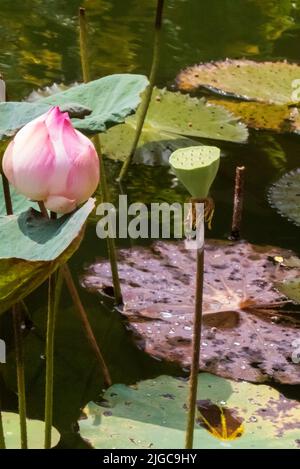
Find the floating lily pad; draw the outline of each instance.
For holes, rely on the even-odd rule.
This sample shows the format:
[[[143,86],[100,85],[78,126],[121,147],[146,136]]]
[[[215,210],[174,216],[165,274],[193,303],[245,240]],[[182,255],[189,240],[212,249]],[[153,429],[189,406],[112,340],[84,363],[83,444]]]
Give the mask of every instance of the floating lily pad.
[[[290,107],[287,105],[280,105],[264,103],[250,102],[241,101],[226,99],[218,99],[210,98],[207,102],[222,106],[229,110],[235,116],[240,119],[250,128],[257,130],[268,130],[273,132],[284,133],[290,132],[293,133],[297,133],[299,128],[299,113],[296,107]]]
[[[171,148],[171,152],[182,146],[200,145],[195,141],[191,141],[190,138],[204,138],[237,142],[243,142],[247,140],[248,134],[246,127],[238,121],[236,117],[220,106],[209,104],[203,99],[193,98],[183,94],[155,88],[152,97],[138,149],[139,159],[149,160],[149,153],[168,150]],[[130,151],[140,110],[136,114],[126,119],[125,124],[110,130],[102,136],[103,151],[109,156],[115,159],[124,160]],[[186,141],[183,137],[187,137]]]
[[[300,304],[300,279],[296,280],[285,281],[281,283],[276,285],[279,291],[283,294],[288,298],[289,298],[296,303]]]
[[[4,430],[4,434],[6,446],[7,449],[21,449],[20,426],[20,422],[19,415],[14,413],[2,412],[2,417]],[[45,425],[43,421],[33,420],[27,419],[28,447],[30,449],[44,449],[44,429]],[[52,428],[52,448],[59,442],[60,438],[58,431],[54,428]]]
[[[91,199],[73,214],[61,217],[56,220],[50,220],[43,218],[40,212],[31,209],[18,215],[8,216],[0,216],[0,233],[2,241],[0,248],[0,313],[6,310],[13,304],[26,296],[46,280],[50,274],[56,270],[61,264],[65,263],[77,249],[82,239],[84,226],[88,216],[94,208],[94,199]]]
[[[200,145],[199,142],[193,139],[156,129],[146,123],[143,128],[134,159],[135,163],[150,165],[168,165],[169,158],[172,152],[180,148]],[[111,159],[116,160],[124,161],[130,153],[132,144],[134,140],[136,131],[135,124],[131,120],[126,123],[115,126],[101,136],[102,149],[104,154]]]
[[[199,375],[198,384],[198,412],[194,435],[194,449],[254,449],[273,448],[296,449],[299,445],[300,403],[287,399],[272,388],[265,385],[257,386],[244,382],[234,382],[204,373]],[[114,385],[104,394],[105,408],[90,402],[85,410],[87,418],[80,421],[80,435],[89,440],[96,449],[149,449],[184,448],[185,432],[187,417],[186,405],[188,393],[187,382],[167,376],[161,376],[156,379],[140,382],[136,386]],[[223,410],[223,433],[214,412],[215,408]],[[203,427],[203,416],[215,434]]]
[[[47,97],[52,96],[55,94],[60,93],[69,89],[76,86],[79,86],[79,83],[75,82],[68,86],[62,83],[54,83],[51,85],[44,88],[40,88],[36,90],[33,90],[26,99],[27,102],[35,102]]]
[[[277,182],[273,185],[269,191],[269,200],[272,206],[276,208],[279,213],[283,216],[286,217],[297,225],[300,226],[300,169],[296,170],[286,174]]]
[[[294,93],[295,89],[293,85],[294,80],[299,80],[300,74],[300,65],[283,62],[258,62],[246,60],[226,60],[224,61],[207,63],[193,66],[181,71],[177,78],[177,84],[179,89],[185,91],[194,91],[202,88],[221,95],[240,99],[248,101],[254,101],[277,104],[285,104],[298,103],[300,99],[299,93]]]
[[[60,93],[54,94],[35,102],[30,103],[26,102],[14,102],[0,103],[0,138],[9,137],[27,123],[48,110],[51,106],[58,105],[64,110],[80,108],[80,107],[92,112],[83,119],[74,118],[73,123],[75,127],[85,133],[90,134],[101,132],[116,124],[123,122],[125,118],[135,110],[140,101],[140,95],[144,90],[148,83],[147,77],[140,75],[126,74],[108,76],[88,83],[72,87]]]
[[[291,362],[291,341],[298,333],[300,322],[284,308],[286,298],[274,288],[274,283],[299,277],[300,269],[287,267],[275,261],[278,257],[287,259],[293,256],[292,252],[273,247],[261,247],[242,242],[236,243],[209,240],[206,244],[204,294],[204,313],[200,369],[225,377],[256,382],[275,381],[283,383],[300,384],[300,368]],[[195,272],[195,251],[186,249],[183,242],[173,243],[156,242],[151,248],[137,248],[120,251],[119,271],[125,305],[121,313],[126,318],[135,340],[139,347],[158,359],[178,364],[187,369],[191,362],[191,343],[194,306]],[[91,265],[81,281],[85,287],[93,291],[103,292],[112,287],[107,260]]]

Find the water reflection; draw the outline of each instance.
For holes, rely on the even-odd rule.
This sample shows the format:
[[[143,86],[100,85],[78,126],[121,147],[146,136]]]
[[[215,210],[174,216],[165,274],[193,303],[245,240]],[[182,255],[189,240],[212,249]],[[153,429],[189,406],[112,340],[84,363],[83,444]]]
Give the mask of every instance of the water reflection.
[[[80,5],[86,7],[90,22],[90,52],[92,64],[92,72],[95,77],[117,72],[148,72],[151,58],[152,28],[156,0],[49,0],[0,0],[1,14],[0,35],[1,39],[0,56],[0,70],[5,73],[9,84],[10,96],[14,98],[24,96],[35,87],[49,84],[54,81],[72,82],[80,79],[81,74],[78,54],[77,35],[77,12]],[[285,57],[295,57],[298,44],[299,11],[300,1],[283,0],[169,0],[166,4],[164,42],[159,80],[160,84],[171,83],[180,68],[197,62],[228,57],[251,57],[264,59],[284,53]]]

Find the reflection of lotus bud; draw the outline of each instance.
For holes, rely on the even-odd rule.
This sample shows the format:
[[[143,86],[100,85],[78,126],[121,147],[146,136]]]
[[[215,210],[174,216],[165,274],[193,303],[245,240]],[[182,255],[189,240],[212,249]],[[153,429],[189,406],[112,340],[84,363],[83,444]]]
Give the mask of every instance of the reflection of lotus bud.
[[[200,198],[205,198],[209,195],[210,188],[216,176],[219,167],[220,159],[220,149],[212,146],[196,146],[176,150],[171,156],[169,161],[171,166],[179,180],[183,184],[193,197]]]
[[[89,139],[74,129],[67,113],[61,113],[58,107],[54,107],[38,118],[29,123],[20,130],[9,145],[3,157],[3,170],[9,181],[20,193],[33,200],[44,201],[46,208],[52,211],[60,213],[67,213],[75,209],[77,205],[84,202],[93,194],[99,182],[99,160],[95,148]]]

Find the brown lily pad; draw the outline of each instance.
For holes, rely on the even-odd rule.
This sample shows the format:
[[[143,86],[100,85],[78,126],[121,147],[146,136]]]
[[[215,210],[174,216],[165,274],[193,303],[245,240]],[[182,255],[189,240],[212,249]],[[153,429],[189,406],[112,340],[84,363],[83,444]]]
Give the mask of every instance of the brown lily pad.
[[[291,107],[285,105],[251,102],[227,99],[209,98],[208,102],[217,105],[223,106],[239,119],[240,119],[250,128],[257,130],[266,130],[279,133],[299,133],[300,123],[299,110],[295,107]]]
[[[258,247],[245,242],[237,243],[211,240],[206,243],[205,268],[204,311],[200,369],[223,377],[256,382],[276,381],[281,383],[300,384],[300,366],[292,362],[293,340],[300,336],[300,322],[296,314],[289,312],[287,299],[274,287],[274,283],[299,277],[300,269],[287,267],[275,260],[279,258],[289,259],[294,253],[275,247]],[[185,249],[184,242],[156,242],[150,248],[142,247],[120,251],[120,275],[125,305],[121,313],[125,317],[139,347],[158,359],[177,363],[187,369],[191,362],[191,346],[195,281],[195,251]],[[88,268],[82,280],[83,285],[91,291],[106,292],[111,291],[110,265],[104,260],[94,264]]]

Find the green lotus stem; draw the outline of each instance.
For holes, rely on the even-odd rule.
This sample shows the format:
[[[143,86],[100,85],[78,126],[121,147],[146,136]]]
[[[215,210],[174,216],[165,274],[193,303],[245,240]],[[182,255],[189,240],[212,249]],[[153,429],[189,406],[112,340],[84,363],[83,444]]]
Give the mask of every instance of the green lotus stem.
[[[80,52],[82,71],[83,79],[85,83],[90,81],[91,78],[88,55],[88,44],[87,23],[85,9],[81,7],[79,10],[80,42]],[[113,238],[107,237],[107,245],[108,253],[111,269],[114,292],[115,303],[120,306],[123,302],[123,301],[118,270],[116,246]],[[93,139],[94,144],[99,157],[100,167],[100,187],[102,198],[102,202],[110,202],[110,196],[107,181],[106,172],[102,154],[100,137],[98,133]]]
[[[1,401],[0,403],[0,449],[6,449],[6,446],[4,432],[2,416],[1,407]]]
[[[164,0],[158,0],[157,3],[155,26],[155,32],[152,63],[149,80],[149,84],[145,92],[140,106],[135,135],[129,154],[123,164],[117,181],[121,183],[126,176],[127,172],[135,154],[140,138],[149,107],[155,83],[159,65],[161,45],[162,20],[163,14]]]
[[[114,238],[107,236],[107,246],[110,264],[114,291],[114,295],[115,303],[119,305],[123,304],[122,294],[118,269],[117,256],[116,247]],[[97,152],[99,156],[100,162],[100,182],[101,186],[102,202],[110,202],[110,196],[108,188],[105,168],[101,150],[101,144],[99,135],[96,135],[93,140]]]
[[[192,449],[193,447],[194,430],[196,409],[197,390],[198,384],[198,378],[200,353],[202,322],[202,312],[203,290],[204,268],[204,245],[202,248],[197,250],[197,261],[196,284],[195,309],[194,318],[192,348],[193,352],[189,384],[188,413],[188,419],[187,423],[185,447],[187,449]]]
[[[20,422],[21,449],[27,449],[27,433],[26,410],[26,399],[25,376],[24,353],[24,348],[21,325],[22,327],[20,304],[15,304],[12,309],[12,313],[14,333],[14,342],[16,357],[17,379],[18,403]],[[9,184],[6,177],[2,174],[3,193],[4,193],[7,216],[13,214],[13,207],[11,197]]]
[[[85,8],[81,7],[79,9],[79,21],[80,33],[79,37],[80,47],[80,52],[82,71],[83,81],[86,83],[91,80],[90,73],[89,60],[87,47],[88,39],[87,28],[87,24],[85,12]]]
[[[20,305],[16,303],[12,308],[14,335],[15,348],[17,369],[17,377],[18,399],[18,405],[20,421],[21,449],[27,449],[28,446],[27,441],[27,434],[26,411],[26,400],[25,377],[24,354],[24,346],[22,334],[22,321]]]
[[[55,328],[57,312],[58,311],[62,288],[63,280],[61,269],[59,268],[56,280],[54,274],[49,277],[48,298],[48,311],[47,322],[46,345],[46,374],[45,397],[45,436],[44,445],[45,449],[51,449],[51,439],[53,419],[53,391],[54,369],[54,348]]]
[[[12,215],[13,213],[13,209],[11,197],[10,192],[9,183],[5,175],[3,173],[2,175],[2,181],[4,197],[5,202],[6,210],[7,215]]]

